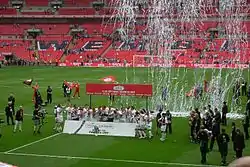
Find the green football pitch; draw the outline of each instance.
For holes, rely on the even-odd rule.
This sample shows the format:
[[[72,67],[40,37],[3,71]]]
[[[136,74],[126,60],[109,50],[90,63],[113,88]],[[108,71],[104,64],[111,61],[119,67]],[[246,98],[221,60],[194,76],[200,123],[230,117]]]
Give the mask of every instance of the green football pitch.
[[[0,70],[0,90],[1,94],[0,98],[1,118],[5,119],[4,114],[4,109],[7,103],[7,99],[10,93],[14,93],[16,100],[16,106],[23,105],[25,112],[23,127],[23,132],[12,133],[13,127],[3,124],[1,129],[3,135],[0,139],[0,161],[23,167],[75,167],[88,166],[92,167],[96,166],[125,167],[129,166],[134,167],[160,167],[167,166],[172,167],[183,166],[196,167],[200,166],[200,160],[199,145],[189,143],[189,131],[188,120],[185,118],[173,118],[173,134],[168,136],[167,140],[163,143],[159,141],[159,136],[156,136],[151,140],[132,138],[94,136],[76,135],[56,134],[53,132],[54,120],[52,113],[55,104],[65,104],[66,100],[62,97],[62,80],[75,81],[79,81],[81,85],[81,99],[72,99],[72,104],[83,105],[89,103],[89,98],[85,93],[85,83],[90,82],[101,82],[100,78],[111,75],[116,76],[118,83],[145,83],[149,82],[149,74],[147,69],[143,68],[138,69],[110,68],[70,68],[48,67],[5,67]],[[29,87],[22,84],[22,80],[34,78],[34,82],[38,82],[40,86],[40,90],[44,97],[46,89],[48,85],[52,86],[54,104],[46,107],[48,113],[47,122],[42,129],[42,134],[33,136],[32,116],[31,115],[33,110],[32,97],[33,90]],[[194,69],[173,69],[172,73],[179,79],[184,77],[191,88],[194,84]],[[208,154],[208,166],[219,166],[220,162],[220,155],[216,145],[214,150]],[[142,106],[146,103],[144,100],[131,97],[132,100],[127,100],[127,98],[119,97],[113,105],[119,106],[124,102],[132,103],[137,106]],[[109,105],[109,98],[100,96],[92,98],[93,106],[105,105]],[[230,148],[228,158],[230,163],[234,158],[234,153],[230,144]],[[206,69],[206,80],[211,79],[213,70]],[[195,75],[199,76],[204,74],[204,69],[195,69]],[[249,142],[246,142],[247,147],[244,151],[244,155],[250,155]],[[222,77],[226,75],[234,72],[234,70],[222,70]],[[249,73],[247,69],[243,73],[244,78],[249,81]],[[243,109],[246,102],[246,98],[242,97],[242,103]],[[240,120],[236,120],[237,126],[242,128]],[[226,128],[230,133],[230,126]],[[229,120],[230,125],[233,120]]]

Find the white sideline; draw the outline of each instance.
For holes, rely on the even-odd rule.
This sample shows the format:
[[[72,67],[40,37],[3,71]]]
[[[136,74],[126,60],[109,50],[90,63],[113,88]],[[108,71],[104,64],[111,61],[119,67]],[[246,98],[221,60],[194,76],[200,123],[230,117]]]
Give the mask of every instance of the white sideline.
[[[36,141],[26,144],[16,148],[9,150],[4,152],[4,154],[8,154],[12,152],[23,148],[29,146],[43,141],[57,136],[63,133],[56,133],[56,134],[46,137]]]
[[[50,114],[46,114],[46,116],[51,117],[55,117],[55,116]],[[33,114],[24,114],[24,116],[33,116]],[[4,113],[0,113],[0,115],[6,115]]]
[[[222,167],[220,166],[210,165],[192,164],[179,163],[163,162],[151,161],[133,160],[114,159],[99,158],[89,157],[79,157],[67,156],[49,155],[36,154],[20,153],[3,153],[7,155],[19,156],[23,156],[38,157],[50,158],[61,159],[73,159],[84,160],[99,161],[103,161],[118,162],[129,163],[142,164],[146,164],[163,165],[181,166],[198,167]]]

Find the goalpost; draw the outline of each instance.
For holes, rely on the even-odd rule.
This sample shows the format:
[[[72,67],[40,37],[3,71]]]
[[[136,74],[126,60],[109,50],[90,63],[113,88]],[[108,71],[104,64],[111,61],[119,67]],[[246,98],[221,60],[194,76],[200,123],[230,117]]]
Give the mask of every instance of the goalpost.
[[[168,59],[165,58],[165,57],[149,55],[133,55],[133,59],[132,63],[133,67],[171,67],[172,63],[172,61]]]

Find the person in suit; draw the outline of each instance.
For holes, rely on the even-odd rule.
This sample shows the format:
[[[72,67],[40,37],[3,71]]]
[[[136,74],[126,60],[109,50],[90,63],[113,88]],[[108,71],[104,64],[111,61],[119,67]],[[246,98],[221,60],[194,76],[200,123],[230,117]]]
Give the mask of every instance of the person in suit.
[[[5,112],[7,120],[7,125],[10,125],[10,118],[11,120],[12,125],[16,125],[14,124],[14,120],[13,117],[14,113],[13,109],[12,104],[13,103],[9,102],[5,109]]]
[[[156,116],[156,135],[160,134],[158,132],[161,126],[158,120],[160,119],[162,115],[162,111],[163,111],[161,107],[159,110],[159,111]]]
[[[226,116],[228,112],[228,107],[226,102],[223,102],[222,113],[222,118],[221,119],[222,125],[226,126],[227,124],[227,120]]]
[[[212,130],[212,134],[210,146],[210,151],[214,150],[213,149],[214,143],[216,139],[217,143],[217,144],[219,148],[219,143],[218,139],[220,138],[218,138],[220,134],[220,127],[219,123],[215,120],[213,120]]]
[[[52,91],[53,91],[51,87],[49,86],[48,85],[47,92],[47,103],[50,104],[52,103]]]
[[[231,136],[231,140],[233,144],[233,150],[235,151],[236,150],[235,147],[235,142],[236,130],[236,126],[235,122],[232,122],[232,127]]]
[[[200,142],[200,148],[201,158],[201,162],[202,164],[206,164],[207,160],[206,156],[207,156],[208,151],[208,147],[209,135],[207,132],[207,130],[206,132],[203,125],[202,125],[200,130],[197,135]]]
[[[230,140],[229,135],[227,134],[225,129],[222,129],[222,133],[219,135],[218,139],[220,147],[219,152],[220,150],[221,158],[222,158],[221,165],[225,166],[226,164],[226,158],[228,154],[228,144]]]
[[[249,115],[248,117],[247,113],[245,113],[245,116],[242,122],[245,135],[245,139],[248,140],[249,138],[249,134],[248,130],[249,126]]]
[[[243,151],[245,147],[245,142],[243,133],[239,130],[241,129],[236,129],[235,144],[235,148],[236,156],[237,158],[241,158],[243,153]]]

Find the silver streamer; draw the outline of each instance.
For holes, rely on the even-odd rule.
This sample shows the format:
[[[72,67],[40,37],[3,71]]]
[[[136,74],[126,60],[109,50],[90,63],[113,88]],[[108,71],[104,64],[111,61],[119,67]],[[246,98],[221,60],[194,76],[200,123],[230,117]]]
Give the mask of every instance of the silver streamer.
[[[243,23],[247,15],[246,0],[218,0],[216,3],[215,0],[124,0],[113,0],[111,4],[115,9],[113,15],[110,20],[113,20],[114,25],[124,30],[124,40],[134,37],[136,39],[137,36],[135,32],[138,23],[144,21],[146,24],[143,36],[150,61],[152,67],[148,71],[148,81],[152,83],[154,87],[154,97],[151,99],[150,108],[154,110],[160,105],[164,105],[167,108],[175,112],[189,112],[191,107],[201,107],[210,104],[215,108],[221,109],[223,101],[232,101],[231,106],[231,112],[238,112],[241,108],[234,103],[234,99],[230,99],[231,97],[232,88],[239,79],[242,78],[242,69],[236,69],[226,73],[222,68],[209,70],[195,69],[192,70],[171,68],[172,64],[173,53],[171,48],[173,43],[179,40],[194,40],[201,37],[207,44],[207,48],[211,47],[213,43],[209,42],[209,38],[205,36],[204,31],[200,30],[200,27],[204,26],[205,22],[210,22],[215,21],[218,23],[217,28],[219,32],[219,38],[224,39],[221,49],[221,51],[226,50],[235,57],[225,62],[220,62],[221,65],[232,63],[236,64],[243,59],[246,54],[247,39],[246,28]],[[186,97],[186,92],[193,88],[190,85],[200,88],[204,80],[209,81],[209,86],[210,92],[205,94],[202,99],[198,100],[191,97]],[[166,100],[162,100],[162,89],[167,88],[167,96]],[[193,71],[192,81],[187,80],[190,75],[190,71]],[[207,51],[203,49],[201,56],[207,55]],[[207,73],[212,71],[212,77],[207,78]],[[218,16],[212,16],[215,12]],[[220,6],[215,9],[215,5]],[[135,78],[134,82],[139,82]]]

